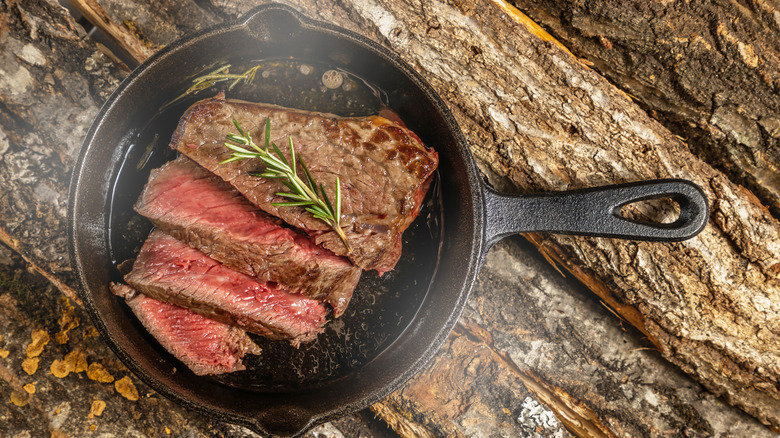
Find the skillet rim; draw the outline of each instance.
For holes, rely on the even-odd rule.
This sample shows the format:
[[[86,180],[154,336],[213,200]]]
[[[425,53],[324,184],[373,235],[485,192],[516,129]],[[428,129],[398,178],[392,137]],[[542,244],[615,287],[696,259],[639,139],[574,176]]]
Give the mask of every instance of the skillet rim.
[[[432,103],[442,117],[455,141],[450,150],[464,168],[468,183],[471,218],[473,223],[468,267],[457,300],[449,311],[450,315],[421,356],[417,357],[409,367],[381,388],[335,408],[322,410],[311,415],[296,434],[301,434],[315,425],[364,408],[384,398],[420,371],[438,352],[462,313],[479,269],[486,248],[484,218],[485,210],[483,184],[464,137],[447,106],[435,90],[410,66],[394,52],[362,35],[329,23],[309,18],[295,9],[282,4],[270,3],[253,8],[238,19],[213,26],[180,38],[154,54],[131,72],[112,93],[96,115],[86,135],[73,169],[69,189],[67,217],[69,254],[71,258],[71,264],[78,281],[78,291],[93,322],[111,349],[136,376],[156,391],[179,404],[202,414],[215,415],[221,420],[242,425],[267,434],[267,427],[256,419],[222,408],[201,403],[163,383],[124,350],[112,332],[108,330],[88,288],[78,241],[80,230],[75,216],[81,203],[77,197],[86,172],[84,165],[88,155],[97,148],[94,142],[95,135],[103,126],[107,115],[144,73],[161,63],[170,55],[188,46],[197,44],[204,39],[247,28],[256,17],[275,10],[289,13],[305,29],[319,33],[329,33],[343,40],[345,45],[357,45],[384,59],[417,87],[424,97]],[[408,328],[396,337],[394,344],[407,335]],[[436,280],[434,274],[430,285]],[[458,236],[461,240],[467,236]]]

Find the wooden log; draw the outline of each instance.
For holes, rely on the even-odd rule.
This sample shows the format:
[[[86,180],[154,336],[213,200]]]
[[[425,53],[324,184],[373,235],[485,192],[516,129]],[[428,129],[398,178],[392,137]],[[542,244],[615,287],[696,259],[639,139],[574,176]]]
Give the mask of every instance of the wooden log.
[[[389,421],[411,418],[418,429],[402,436],[421,435],[420,427],[436,436],[529,436],[534,434],[560,436],[555,423],[563,425],[573,434],[580,437],[653,436],[676,434],[683,436],[775,436],[770,430],[737,409],[727,409],[723,402],[662,358],[657,350],[629,325],[612,314],[603,303],[589,294],[583,285],[571,278],[565,279],[528,244],[517,237],[500,243],[490,252],[461,321],[432,365],[403,388],[372,408]],[[555,412],[558,421],[550,421],[549,412]]]
[[[106,346],[82,309],[63,295],[43,277],[24,269],[25,261],[0,244],[0,308],[4,309],[0,322],[0,392],[2,399],[0,406],[0,435],[7,436],[88,436],[93,433],[121,436],[194,436],[204,433],[211,435],[236,437],[245,436],[246,430],[236,426],[212,423],[209,418],[193,414],[156,393],[133,376]]]
[[[200,7],[192,0],[176,0],[161,2],[145,0],[105,1],[99,2],[95,0],[66,0],[86,18],[138,64],[142,62],[159,49],[185,34],[223,21],[214,10],[206,10]]]
[[[777,2],[757,0],[738,2],[703,1],[699,2],[667,3],[634,1],[624,2],[618,7],[607,1],[575,2],[551,0],[512,0],[513,4],[551,32],[579,56],[587,59],[597,71],[634,97],[672,132],[684,138],[688,146],[696,155],[728,175],[732,180],[749,188],[772,212],[775,217],[780,217],[780,51],[780,25]]]
[[[84,37],[84,32],[56,2],[37,1],[33,2],[4,1],[0,3],[0,56],[2,60],[0,79],[0,185],[3,189],[0,198],[0,240],[21,254],[37,269],[72,289],[73,285],[67,253],[66,210],[69,174],[87,130],[102,103],[126,74]]]
[[[530,189],[564,187],[559,179],[547,182],[548,175],[532,179],[534,161],[530,160],[530,165],[522,161],[526,158],[518,152],[520,140],[508,137],[501,122],[502,113],[516,128],[518,137],[539,149],[546,139],[557,146],[566,145],[552,140],[566,140],[565,134],[559,139],[551,132],[555,126],[547,125],[536,117],[531,117],[527,126],[518,122],[518,117],[525,115],[523,111],[512,112],[498,107],[499,99],[494,96],[493,105],[480,105],[479,99],[485,97],[463,95],[478,85],[474,78],[485,79],[485,87],[496,86],[495,90],[501,99],[517,99],[525,90],[508,90],[508,83],[493,83],[504,79],[484,73],[486,69],[506,67],[513,75],[524,74],[531,83],[534,79],[550,81],[545,86],[534,89],[548,99],[536,102],[521,101],[522,105],[529,106],[524,111],[545,113],[549,113],[554,123],[561,124],[563,106],[549,97],[551,93],[554,97],[574,99],[575,103],[590,94],[602,92],[607,98],[617,94],[597,76],[580,72],[582,67],[576,64],[568,65],[568,59],[556,55],[554,43],[544,43],[532,36],[512,18],[511,10],[504,9],[498,12],[493,3],[487,2],[473,6],[451,5],[433,1],[424,6],[390,3],[384,4],[355,2],[360,4],[345,3],[339,6],[316,2],[310,3],[298,2],[293,4],[317,17],[360,31],[393,47],[409,60],[417,64],[434,84],[448,99],[481,159],[481,166],[491,177],[495,183]],[[596,413],[596,424],[606,425],[612,431],[632,430],[625,424],[641,421],[636,419],[636,407],[631,405],[638,399],[612,399],[602,394],[599,385],[605,376],[615,372],[609,367],[590,358],[595,364],[584,368],[585,363],[575,359],[565,360],[568,354],[578,358],[589,357],[574,342],[560,346],[560,339],[593,336],[589,328],[581,328],[581,332],[575,331],[559,337],[553,337],[554,341],[547,344],[555,353],[555,365],[565,368],[566,364],[574,364],[574,368],[581,368],[582,383],[576,384],[567,381],[560,375],[548,371],[540,372],[534,362],[525,384],[528,391],[536,391],[538,399],[544,399],[545,391],[553,396],[547,402],[564,419],[568,410],[579,412],[583,419],[593,418],[589,413]],[[658,396],[659,405],[648,408],[651,413],[663,411],[673,404],[678,403],[700,413],[698,417],[708,419],[707,423],[715,435],[728,432],[728,426],[711,418],[737,418],[737,424],[751,424],[723,406],[713,403],[713,411],[697,411],[701,403],[694,392],[692,397],[681,403],[677,397],[670,399]],[[523,35],[519,42],[510,41],[524,46],[518,52],[526,57],[522,60],[547,61],[546,67],[551,67],[552,79],[547,78],[545,71],[533,62],[529,62],[527,67],[519,66],[514,62],[503,64],[506,60],[495,60],[496,56],[509,53],[515,56],[502,45],[505,39],[500,35]],[[577,126],[592,124],[588,133],[596,138],[605,135],[595,128],[618,130],[617,122],[604,115],[604,109],[596,108],[595,114],[588,115],[585,121],[575,120]],[[508,308],[501,299],[491,298],[484,301],[482,305],[490,312],[512,319],[522,315],[522,309]],[[567,76],[557,71],[567,66],[575,73],[585,74],[594,84],[589,90],[582,90],[560,81]],[[519,354],[515,352],[512,361],[499,360],[500,356],[510,354],[512,349],[495,348],[490,357],[500,365],[495,368],[502,373],[513,366],[523,369]],[[474,334],[488,330],[495,339],[496,328],[492,326],[493,322],[486,322],[481,330],[471,327],[470,336],[460,332],[454,336],[466,337],[477,345],[482,341],[486,346],[491,344]],[[597,174],[583,177],[594,178],[602,182],[622,180],[607,172],[609,167],[603,157],[598,157],[600,165],[595,167]],[[415,424],[435,430],[455,430],[450,423],[458,420],[443,416],[431,416],[434,425]],[[239,14],[252,4],[237,2],[229,5],[215,4],[218,8],[224,7],[224,14]],[[634,316],[636,324],[643,328],[637,309],[632,315],[630,310],[640,306],[630,302],[620,308],[623,314]],[[405,418],[410,411],[398,410],[392,407],[386,417],[391,420]],[[617,308],[622,302],[612,298],[606,293],[617,290],[617,284],[607,283],[612,286],[601,291]],[[653,423],[660,432],[674,430],[674,421]],[[14,230],[9,234],[10,240],[22,238],[22,242],[37,243],[34,239],[28,240]],[[548,254],[556,254],[549,248],[556,248],[554,240],[548,240],[541,244]],[[467,69],[463,72],[462,62],[453,60],[450,55],[470,60]],[[595,397],[590,400],[582,388],[597,388]],[[427,412],[422,404],[407,403],[420,414]],[[475,9],[486,13],[486,21],[480,22],[474,13]],[[520,337],[519,349],[528,348],[534,345]],[[572,186],[591,184],[591,182],[572,179]],[[646,127],[648,121],[639,117],[637,128]],[[664,135],[669,134],[650,124],[650,132],[659,132]],[[417,38],[405,28],[422,35],[429,34],[425,39]],[[647,146],[632,137],[628,144]],[[513,384],[510,389],[519,393],[525,390]],[[600,406],[610,405],[614,400],[614,406],[605,412]],[[745,197],[749,199],[749,195],[737,192],[735,198]],[[554,93],[555,85],[561,88],[560,97]],[[539,310],[540,313],[555,312],[554,308]],[[490,390],[482,396],[485,401],[491,397]],[[589,311],[579,317],[586,318],[593,314]],[[553,168],[561,167],[561,163],[553,161]],[[654,364],[658,369],[669,371],[662,365]],[[575,262],[584,263],[575,254]],[[486,93],[485,88],[476,88],[479,92]],[[480,48],[486,42],[494,45]],[[23,254],[27,254],[22,246],[18,245]],[[607,400],[599,406],[598,399]],[[419,11],[423,12],[423,16],[416,16]],[[501,44],[496,44],[496,39],[501,39]],[[749,235],[742,243],[749,242]],[[417,400],[406,397],[408,402]],[[460,72],[456,76],[449,72]],[[539,127],[536,131],[532,129],[535,125]],[[586,272],[585,279],[592,273]],[[629,272],[634,266],[628,265]],[[483,60],[489,56],[488,63]],[[508,174],[511,179],[503,178]],[[494,142],[492,136],[499,140]],[[723,217],[732,220],[731,216]],[[458,345],[469,345],[464,342]],[[486,22],[490,25],[482,27]],[[510,45],[511,50],[517,49]]]

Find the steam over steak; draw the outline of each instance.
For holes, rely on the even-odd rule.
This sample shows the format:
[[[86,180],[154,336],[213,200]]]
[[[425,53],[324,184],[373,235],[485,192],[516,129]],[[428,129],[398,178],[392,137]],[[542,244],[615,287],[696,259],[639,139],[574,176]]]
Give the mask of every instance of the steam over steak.
[[[137,290],[153,298],[187,308],[208,317],[272,339],[290,339],[294,345],[313,339],[321,330],[325,322],[326,310],[322,303],[299,294],[290,294],[268,283],[264,283],[226,267],[197,250],[156,229],[149,235],[125,280]]]
[[[392,269],[400,256],[402,233],[418,214],[432,175],[438,164],[438,154],[424,146],[416,135],[402,125],[379,116],[352,118],[225,99],[222,94],[213,99],[203,100],[191,106],[182,118],[172,140],[171,146],[228,182],[258,207],[313,236],[317,243],[339,255],[346,255],[358,266],[366,270],[375,269],[381,273]],[[220,164],[232,154],[224,145],[226,134],[236,131],[233,119],[255,136],[257,144],[263,144],[265,118],[270,118],[272,139],[287,154],[288,137],[292,136],[297,154],[303,158],[317,182],[323,184],[333,200],[336,177],[340,178],[342,186],[342,227],[354,251],[347,255],[345,245],[327,225],[299,207],[274,207],[271,203],[285,200],[274,193],[288,190],[279,180],[260,178],[249,174],[262,170],[263,166],[259,158]]]
[[[263,280],[276,282],[292,292],[302,293],[311,298],[329,301],[337,318],[342,314],[360,277],[360,270],[347,260],[317,246],[307,237],[280,226],[281,221],[266,214],[250,203],[230,185],[187,158],[181,157],[153,171],[145,188],[135,207],[136,211],[151,220],[158,227],[174,237],[207,254],[212,258],[237,271]]]
[[[260,354],[260,349],[243,330],[212,320],[190,310],[154,299],[138,293],[132,287],[122,284],[113,284],[109,287],[115,294],[124,298],[129,306],[145,328],[158,340],[162,346],[197,375],[228,373],[245,369],[241,360],[245,354]]]

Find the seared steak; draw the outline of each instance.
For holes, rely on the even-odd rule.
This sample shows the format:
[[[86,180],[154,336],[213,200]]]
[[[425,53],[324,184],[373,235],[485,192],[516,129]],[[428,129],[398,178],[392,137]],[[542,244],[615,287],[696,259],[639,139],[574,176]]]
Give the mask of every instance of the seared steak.
[[[132,287],[122,284],[111,284],[110,288],[115,294],[124,298],[131,309],[143,325],[158,341],[162,346],[197,375],[228,373],[245,369],[241,360],[245,354],[260,354],[260,349],[243,330],[212,320],[190,310],[154,299],[138,293]]]
[[[339,255],[346,255],[358,266],[366,270],[375,269],[381,273],[392,269],[400,256],[402,233],[416,217],[438,162],[438,153],[425,147],[415,134],[400,124],[378,116],[354,118],[341,118],[335,115],[302,111],[270,105],[224,99],[222,94],[215,98],[200,101],[189,108],[182,118],[172,140],[171,146],[228,182],[258,207],[313,236],[317,243]],[[340,178],[342,186],[342,227],[354,251],[346,254],[346,247],[329,226],[298,207],[274,207],[271,203],[286,200],[274,193],[288,190],[279,180],[260,178],[249,174],[262,170],[263,166],[259,158],[219,164],[232,154],[224,145],[226,134],[237,132],[233,120],[252,133],[258,144],[262,147],[266,117],[271,119],[271,139],[288,155],[288,137],[292,136],[297,154],[303,158],[317,182],[323,184],[333,199],[336,176]]]
[[[281,226],[281,221],[266,214],[249,202],[230,185],[187,158],[181,157],[153,171],[145,188],[135,207],[136,211],[151,220],[155,225],[174,237],[205,253],[212,258],[237,271],[267,281],[276,282],[289,291],[304,294],[311,298],[327,301],[333,307],[335,318],[342,314],[360,277],[360,270],[345,259],[317,246],[308,237]]]
[[[327,311],[322,303],[299,294],[291,294],[270,283],[265,283],[226,267],[193,248],[159,230],[155,230],[149,235],[125,280],[137,290],[153,298],[187,308],[208,317],[272,339],[290,339],[294,345],[313,339],[322,329]]]

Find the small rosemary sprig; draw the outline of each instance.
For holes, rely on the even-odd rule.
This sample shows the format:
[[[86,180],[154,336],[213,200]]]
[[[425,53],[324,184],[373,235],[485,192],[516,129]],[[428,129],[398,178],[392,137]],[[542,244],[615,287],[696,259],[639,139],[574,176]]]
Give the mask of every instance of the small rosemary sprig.
[[[271,203],[275,206],[300,206],[317,218],[329,225],[337,234],[345,244],[348,253],[352,253],[352,249],[340,225],[341,209],[341,194],[340,179],[336,177],[335,198],[335,209],[322,184],[318,186],[305,163],[302,157],[296,155],[293,143],[292,136],[289,137],[290,161],[285,157],[275,143],[270,142],[270,118],[266,118],[265,129],[264,148],[257,146],[252,139],[250,132],[243,129],[237,120],[233,119],[233,123],[238,130],[238,134],[228,133],[226,147],[233,151],[229,158],[221,162],[221,164],[247,159],[258,158],[266,165],[264,172],[251,174],[258,177],[278,179],[283,179],[283,183],[291,192],[277,192],[276,195],[290,199],[290,201]],[[305,181],[298,176],[296,162],[300,164]],[[271,153],[270,148],[275,152],[276,156]],[[248,146],[250,149],[241,146]]]
[[[201,91],[209,88],[213,86],[217,83],[232,80],[228,88],[229,91],[242,80],[246,83],[252,82],[260,65],[252,67],[240,74],[231,74],[229,70],[232,65],[226,64],[206,74],[197,77],[192,80],[193,84],[183,93],[162,107],[163,110],[189,95],[196,94]]]

